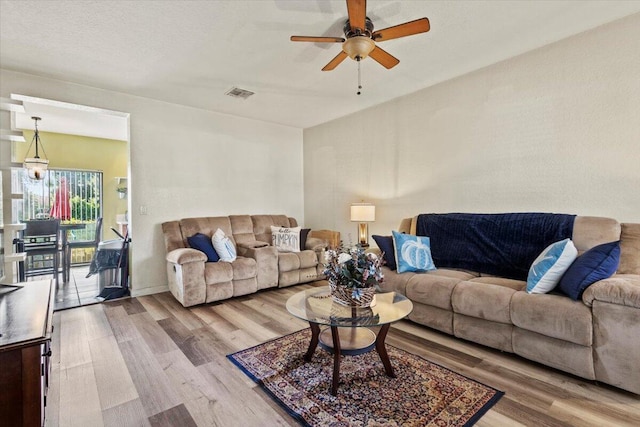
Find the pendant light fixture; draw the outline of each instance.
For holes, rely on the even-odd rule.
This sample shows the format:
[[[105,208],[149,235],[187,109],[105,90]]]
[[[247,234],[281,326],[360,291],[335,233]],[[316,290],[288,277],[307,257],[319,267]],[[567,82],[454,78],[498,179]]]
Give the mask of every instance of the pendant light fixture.
[[[47,170],[49,162],[46,158],[46,154],[40,140],[38,129],[38,122],[42,118],[33,116],[35,117],[31,117],[35,123],[35,132],[27,153],[28,156],[34,141],[35,143],[35,156],[31,158],[30,157],[26,157],[24,161],[23,166],[30,179],[40,180],[44,179],[45,174]],[[39,149],[42,149],[44,158],[40,158],[39,153]]]

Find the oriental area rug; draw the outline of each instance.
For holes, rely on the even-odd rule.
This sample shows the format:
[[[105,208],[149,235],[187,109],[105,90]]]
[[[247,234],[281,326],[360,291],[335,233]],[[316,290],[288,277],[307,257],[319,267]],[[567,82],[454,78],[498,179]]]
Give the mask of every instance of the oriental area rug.
[[[227,356],[234,364],[265,389],[267,393],[304,426],[471,426],[502,397],[503,393],[410,353],[387,344],[387,350],[397,378],[387,377],[376,350],[356,356],[343,356],[341,361],[340,380],[337,396],[332,396],[330,392],[333,368],[333,356],[319,347],[315,351],[311,362],[304,362],[303,357],[309,345],[311,334],[309,328]]]

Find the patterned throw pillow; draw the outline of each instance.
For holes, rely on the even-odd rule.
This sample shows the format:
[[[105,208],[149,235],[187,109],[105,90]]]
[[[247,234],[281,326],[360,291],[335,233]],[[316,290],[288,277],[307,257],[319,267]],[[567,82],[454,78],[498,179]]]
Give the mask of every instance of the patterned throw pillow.
[[[301,226],[291,228],[271,226],[272,240],[272,245],[280,252],[300,252],[300,238]]]
[[[220,261],[229,262],[235,261],[237,256],[235,247],[233,243],[230,239],[222,230],[218,228],[212,237],[212,242],[215,249],[220,258]]]
[[[570,239],[565,239],[550,245],[533,261],[528,274],[526,292],[530,293],[540,294],[547,293],[554,289],[559,282],[561,278],[577,257],[577,250]]]
[[[397,269],[398,273],[409,272],[424,272],[436,269],[432,259],[430,248],[430,239],[427,237],[400,233],[396,231],[392,231]]]

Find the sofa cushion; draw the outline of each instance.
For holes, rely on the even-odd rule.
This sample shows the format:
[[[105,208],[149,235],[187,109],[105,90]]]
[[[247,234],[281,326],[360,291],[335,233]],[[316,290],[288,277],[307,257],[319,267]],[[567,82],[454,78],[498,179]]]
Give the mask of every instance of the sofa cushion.
[[[279,252],[300,252],[300,237],[301,227],[295,227],[291,228],[287,227],[283,227],[271,226],[272,244]]]
[[[236,250],[234,245],[230,238],[224,233],[224,231],[219,228],[213,233],[212,242],[215,249],[220,258],[221,261],[228,262],[233,262],[236,258]]]
[[[278,270],[281,272],[288,272],[307,268],[316,267],[318,262],[316,253],[311,250],[306,250],[299,252],[278,252]]]
[[[230,215],[229,218],[233,234],[233,239],[237,245],[257,240],[253,232],[253,223],[250,215]]]
[[[572,235],[572,239],[579,255],[596,246],[605,243],[620,240],[621,230],[621,225],[617,220],[610,218],[603,217],[577,216],[575,221]]]
[[[477,273],[464,270],[443,268],[437,268],[426,273],[426,274],[454,278],[461,280],[470,280],[479,277],[479,274]]]
[[[623,274],[633,274],[640,275],[640,256],[637,255],[640,253],[640,224],[623,223],[621,226],[621,233],[620,242],[621,250],[620,263],[618,269],[618,273]]]
[[[311,250],[304,250],[294,254],[299,257],[300,269],[316,267],[318,263],[318,257],[315,251]]]
[[[296,270],[300,269],[300,260],[296,253],[288,252],[290,253],[284,252],[278,254],[278,268],[279,272],[287,272]]]
[[[251,217],[253,224],[253,232],[257,241],[258,240],[268,242],[272,242],[271,231],[271,226],[284,227],[293,227],[297,226],[295,219],[287,217],[286,215],[252,215]]]
[[[545,295],[531,295],[524,292],[516,292],[513,296],[511,302],[511,319],[514,325],[520,328],[538,333],[542,335],[555,338],[585,346],[591,346],[593,333],[591,309],[579,301],[573,301],[560,295],[549,294]]]
[[[394,250],[393,240],[393,236],[388,236],[372,235],[372,237],[376,243],[378,247],[383,254],[383,258],[387,267],[391,270],[396,270],[397,268]]]
[[[529,271],[526,290],[529,293],[547,293],[554,289],[559,282],[561,277],[577,257],[577,251],[571,239],[565,239],[548,246],[534,261]]]
[[[408,271],[417,272],[425,272],[436,268],[431,257],[429,237],[426,237],[403,234],[393,230],[394,250],[398,272],[401,273]]]
[[[235,244],[232,233],[233,231],[229,217],[224,216],[222,217],[208,217],[186,218],[180,220],[180,227],[182,235],[184,236],[191,236],[197,233],[201,233],[210,236],[212,236],[219,227],[231,240]],[[188,243],[185,237],[184,240],[184,247],[186,247]]]
[[[438,307],[444,309],[451,310],[451,299],[453,290],[457,284],[461,282],[461,279],[443,276],[428,274],[412,274],[406,284],[406,296],[413,301],[420,303]],[[385,281],[388,279],[385,276]],[[403,274],[398,276],[405,276]]]
[[[235,281],[254,278],[257,276],[257,264],[255,260],[251,258],[238,257],[231,263],[233,270],[233,280]]]
[[[482,276],[468,280],[471,282],[478,283],[490,284],[498,286],[506,287],[518,291],[526,289],[526,282],[521,280],[503,278],[495,276]]]
[[[512,334],[512,338],[513,352],[521,356],[587,379],[595,379],[593,349],[589,346],[584,346],[560,339],[550,337],[530,331],[515,327]]]
[[[516,291],[510,287],[472,281],[462,281],[456,285],[452,293],[451,302],[454,313],[459,313],[468,316],[500,323],[511,324],[510,307],[511,298]]]
[[[398,292],[404,295],[408,295],[406,289],[407,284],[411,276],[417,274],[409,272],[401,274],[397,274],[391,270],[386,266],[382,266],[381,270],[384,276],[384,280],[380,283],[380,287],[383,292],[391,292],[393,291]]]
[[[596,246],[578,257],[569,268],[561,279],[559,284],[560,290],[571,298],[577,300],[581,298],[583,293],[586,288],[597,281],[611,277],[617,269],[620,259],[620,242],[616,241]]]
[[[221,283],[231,282],[233,279],[233,268],[231,263],[223,262],[218,262],[216,263],[205,263],[204,271],[205,277],[205,284],[210,285]]]
[[[216,262],[220,259],[213,245],[211,238],[201,233],[196,234],[187,238],[190,247],[197,250],[201,251],[207,255],[207,262]]]

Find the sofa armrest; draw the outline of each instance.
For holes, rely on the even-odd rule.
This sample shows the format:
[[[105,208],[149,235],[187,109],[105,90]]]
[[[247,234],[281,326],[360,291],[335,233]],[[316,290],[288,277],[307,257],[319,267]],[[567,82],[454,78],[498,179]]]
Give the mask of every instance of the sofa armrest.
[[[198,250],[190,248],[181,248],[170,251],[166,256],[166,260],[171,263],[183,265],[188,263],[197,262],[206,262],[207,258],[206,254]]]
[[[319,251],[327,248],[328,246],[328,242],[324,239],[319,238],[315,237],[308,237],[305,245],[305,249],[310,250]]]
[[[631,307],[640,309],[640,275],[630,274],[617,274],[607,279],[601,280],[593,284],[586,289],[582,297],[583,301],[586,305],[591,307],[596,300],[603,302]]]
[[[340,232],[335,231],[331,230],[311,230],[308,235],[307,242],[310,238],[319,239],[325,242],[325,247],[333,248],[337,248],[340,244]],[[315,249],[308,247],[308,245],[304,247],[307,249]]]
[[[251,247],[251,242],[238,245],[238,255],[243,257],[255,259],[257,266],[257,281],[258,289],[263,289],[278,286],[278,253],[276,247],[267,245],[263,246]],[[265,243],[261,242],[257,241],[257,243]]]
[[[382,251],[378,248],[376,247],[374,248],[369,248],[365,250],[365,253],[371,253],[379,257],[382,255]]]

